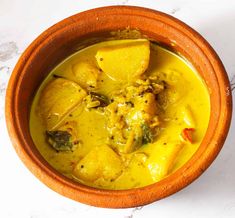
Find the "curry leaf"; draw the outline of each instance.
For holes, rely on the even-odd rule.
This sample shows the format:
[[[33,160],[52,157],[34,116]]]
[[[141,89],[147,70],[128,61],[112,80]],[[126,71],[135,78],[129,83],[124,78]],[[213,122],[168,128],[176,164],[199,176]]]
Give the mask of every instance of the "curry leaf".
[[[142,145],[152,142],[153,142],[153,138],[154,138],[152,131],[149,126],[145,123],[144,122],[141,126],[142,132]]]
[[[98,93],[92,92],[88,93],[91,95],[92,101],[99,101],[100,103],[99,107],[104,107],[108,105],[109,103],[110,105],[110,102],[108,98],[109,97],[107,97],[104,95]]]
[[[46,131],[46,134],[48,138],[48,142],[55,150],[60,151],[68,151],[72,150],[73,144],[72,140],[71,142],[72,135],[66,131],[57,130],[55,131]]]

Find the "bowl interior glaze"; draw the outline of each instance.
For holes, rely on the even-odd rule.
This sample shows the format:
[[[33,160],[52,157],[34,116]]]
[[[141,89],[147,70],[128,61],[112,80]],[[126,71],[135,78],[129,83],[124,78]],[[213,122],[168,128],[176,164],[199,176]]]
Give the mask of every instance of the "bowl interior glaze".
[[[8,130],[13,144],[19,156],[33,174],[37,176],[41,181],[55,191],[63,195],[80,202],[96,206],[117,208],[132,207],[147,204],[173,194],[188,185],[204,172],[216,157],[222,147],[228,132],[231,118],[232,104],[230,88],[226,72],[218,56],[208,43],[195,31],[182,22],[170,16],[163,13],[144,8],[127,6],[113,6],[90,10],[72,16],[56,24],[41,34],[26,50],[20,58],[13,72],[8,86],[6,98],[6,118]],[[199,73],[204,80],[208,89],[210,95],[211,111],[209,126],[205,136],[198,150],[188,162],[174,173],[157,183],[145,187],[120,191],[95,189],[75,182],[60,174],[49,165],[40,154],[33,143],[29,130],[29,115],[31,103],[36,91],[41,83],[48,74],[52,68],[69,55],[76,51],[79,48],[114,37],[112,32],[127,29],[140,31],[142,37],[146,37],[157,42],[165,45],[177,52],[189,60]],[[126,38],[133,38],[127,34]]]

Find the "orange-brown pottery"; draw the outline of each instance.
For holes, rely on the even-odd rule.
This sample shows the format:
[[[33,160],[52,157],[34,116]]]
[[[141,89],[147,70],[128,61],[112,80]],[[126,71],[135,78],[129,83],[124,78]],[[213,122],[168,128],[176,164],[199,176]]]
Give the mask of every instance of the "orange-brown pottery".
[[[232,108],[231,92],[226,72],[218,56],[206,40],[195,31],[182,22],[166,14],[156,11],[144,8],[128,6],[112,6],[89,10],[67,18],[46,30],[37,39],[33,41],[20,58],[11,76],[6,95],[6,120],[9,133],[13,144],[19,156],[32,173],[53,190],[65,196],[80,202],[100,207],[123,208],[144,205],[166,197],[182,189],[200,176],[214,160],[222,147],[228,132],[231,118]],[[89,45],[95,42],[102,41],[113,36],[110,32],[127,29],[134,30],[138,30],[142,36],[161,43],[177,52],[189,60],[199,73],[204,80],[209,90],[211,107],[211,112],[209,126],[205,136],[198,150],[186,164],[175,172],[159,182],[145,187],[126,190],[103,190],[90,187],[75,182],[59,173],[47,163],[36,148],[32,140],[29,129],[29,114],[32,101],[38,87],[50,71],[54,67],[62,60],[75,51],[75,49]]]

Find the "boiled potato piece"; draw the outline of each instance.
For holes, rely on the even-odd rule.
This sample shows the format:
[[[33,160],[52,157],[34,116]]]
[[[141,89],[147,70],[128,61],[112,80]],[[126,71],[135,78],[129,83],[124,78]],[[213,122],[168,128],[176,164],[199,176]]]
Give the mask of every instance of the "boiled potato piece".
[[[169,174],[170,171],[173,166],[178,155],[183,146],[182,143],[178,142],[169,142],[166,144],[162,144],[156,143],[155,149],[154,149],[153,153],[147,161],[147,163],[146,163],[154,181],[159,181]]]
[[[101,73],[97,66],[91,61],[81,60],[76,63],[72,64],[67,69],[63,70],[60,72],[56,73],[56,75],[75,82],[79,84],[82,88],[87,89],[92,89],[97,88],[97,82],[98,78]]]
[[[101,146],[98,146],[91,150],[76,166],[74,170],[74,176],[85,181],[94,181],[101,177],[105,179],[106,180],[115,180],[122,172],[122,163],[119,157],[109,146],[105,145]]]
[[[59,78],[48,83],[42,91],[39,101],[39,112],[47,129],[47,130],[51,130],[60,122],[63,117],[71,111],[74,107],[80,103],[86,95],[86,92],[77,84],[71,81],[65,79]]]
[[[146,71],[149,63],[150,51],[150,44],[148,40],[134,40],[122,44],[109,46],[102,48],[97,51],[96,58],[97,62],[99,66],[111,79],[119,81],[130,81],[135,79]]]
[[[83,61],[85,62],[80,62],[76,64],[73,65],[72,70],[77,82],[83,87],[87,89],[97,88],[97,80],[100,73],[99,69],[94,65],[90,64],[92,63],[87,62]]]
[[[183,95],[183,93],[177,92],[179,91],[174,88],[175,87],[172,87],[168,88],[162,92],[158,94],[157,99],[160,106],[161,107],[166,110],[168,108],[179,101],[182,97]]]
[[[140,123],[144,121],[145,122],[149,123],[153,118],[156,114],[157,110],[157,103],[155,99],[155,95],[152,93],[145,93],[147,94],[143,94],[143,96],[139,96],[134,99],[134,107],[131,113],[130,112],[127,116],[128,123]]]

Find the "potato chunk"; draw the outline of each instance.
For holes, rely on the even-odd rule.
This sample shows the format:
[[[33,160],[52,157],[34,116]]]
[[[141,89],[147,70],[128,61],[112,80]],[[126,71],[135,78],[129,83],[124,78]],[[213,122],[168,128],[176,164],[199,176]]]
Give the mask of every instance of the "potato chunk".
[[[85,62],[80,62],[72,66],[73,73],[75,77],[75,81],[83,87],[87,89],[96,88],[97,86],[97,80],[100,73],[98,68],[90,63],[83,61]]]
[[[141,96],[136,97],[133,102],[134,102],[134,106],[131,112],[127,115],[127,119],[128,123],[135,123],[139,124],[143,122],[143,121],[147,123],[151,123],[156,115],[157,109],[157,104],[155,99],[155,95],[152,93],[146,93]]]
[[[139,76],[144,73],[147,68],[149,63],[150,51],[150,44],[148,40],[134,40],[122,44],[109,46],[102,48],[97,51],[96,58],[97,62],[99,66],[108,76],[114,80],[121,81],[130,81],[135,79]]]
[[[105,145],[101,146],[98,146],[91,150],[76,166],[74,170],[74,176],[83,180],[92,182],[102,177],[106,180],[115,180],[122,172],[122,163],[119,157],[109,146]]]
[[[162,144],[157,144],[156,142],[156,147],[153,152],[155,154],[152,154],[150,158],[147,161],[147,165],[154,181],[158,181],[162,179],[166,176],[167,176],[170,171],[172,168],[179,153],[183,146],[182,143],[178,142],[170,142],[172,143]]]
[[[93,90],[91,89],[97,88],[97,82],[98,78],[101,73],[96,64],[91,61],[81,60],[77,61],[79,62],[73,64],[69,67],[63,71],[56,73],[56,76],[60,76],[66,79],[73,81],[77,83],[83,88],[89,90]]]
[[[86,95],[86,92],[77,84],[71,81],[65,80],[67,79],[58,78],[48,83],[42,91],[39,101],[39,112],[48,131],[49,130],[53,129],[58,124],[65,115],[71,111],[74,107],[80,103]]]

